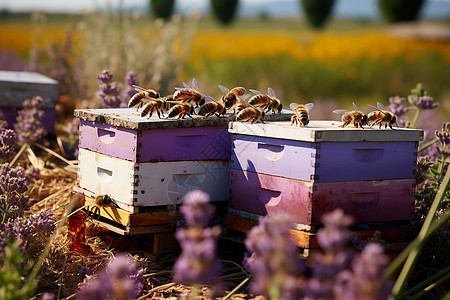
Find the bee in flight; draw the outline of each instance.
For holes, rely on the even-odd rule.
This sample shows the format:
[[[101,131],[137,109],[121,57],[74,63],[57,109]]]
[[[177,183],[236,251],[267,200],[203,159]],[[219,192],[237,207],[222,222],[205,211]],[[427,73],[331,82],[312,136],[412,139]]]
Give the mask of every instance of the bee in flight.
[[[314,104],[312,103],[308,103],[304,105],[302,104],[292,103],[291,102],[290,107],[294,112],[295,113],[291,118],[291,122],[292,120],[291,126],[293,125],[302,127],[308,125],[309,123],[309,113],[314,106]]]
[[[164,117],[163,113],[166,109],[167,111],[168,103],[169,102],[166,102],[167,97],[163,97],[165,98],[160,98],[152,99],[143,106],[141,114],[141,117],[148,115],[148,118],[152,118],[151,117],[155,111],[160,119],[162,114],[163,118]]]
[[[238,121],[247,122],[251,122],[252,125],[255,122],[259,122],[264,123],[265,112],[264,111],[261,107],[249,106],[244,108],[237,113],[236,120]]]
[[[226,107],[225,103],[221,100],[219,101],[215,101],[214,98],[212,102],[210,102],[206,103],[201,106],[198,112],[199,115],[205,116],[205,118],[206,118],[214,114],[215,114],[219,117],[224,115],[226,111]]]
[[[236,87],[230,90],[226,87],[222,85],[218,85],[219,88],[224,94],[221,99],[221,100],[224,104],[226,109],[230,109],[231,108],[239,101],[239,97],[243,96],[246,92],[246,89],[243,87]]]
[[[189,103],[195,106],[195,107],[199,107],[205,104],[205,97],[199,92],[199,88],[197,80],[194,78],[192,81],[190,85],[186,83],[183,82],[184,88],[176,88],[176,92],[173,95],[173,100],[175,101],[179,101],[185,103]]]
[[[273,89],[269,87],[268,89],[268,93],[266,94],[257,90],[250,89],[250,91],[256,94],[247,102],[251,105],[260,107],[268,112],[269,112],[271,109],[274,114],[276,112],[281,113],[282,108],[282,104],[280,100],[277,98],[275,93]]]
[[[176,104],[169,109],[167,118],[171,118],[177,116],[178,116],[178,119],[182,119],[187,115],[193,119],[195,119],[190,115],[194,113],[194,107],[188,102],[183,103],[179,102],[181,103]]]
[[[358,110],[357,106],[353,103],[352,102],[354,110],[353,111],[349,111],[344,109],[337,109],[332,112],[338,114],[342,115],[342,120],[343,124],[339,126],[339,127],[343,128],[350,124],[353,124],[355,128],[359,128],[357,127],[363,128],[363,125],[367,125],[368,123],[368,116],[364,113]]]
[[[377,110],[368,114],[368,121],[371,128],[375,125],[379,125],[380,130],[383,124],[384,124],[386,129],[388,125],[391,129],[393,129],[392,125],[394,125],[398,127],[397,122],[397,116],[388,110],[386,108],[382,103],[378,102],[377,103],[377,107],[370,105],[372,107]]]
[[[132,107],[137,106],[137,109],[141,108],[144,104],[144,99],[149,99],[160,98],[160,94],[154,90],[152,89],[145,89],[136,85],[132,85],[138,93],[132,96],[128,103],[128,107]]]

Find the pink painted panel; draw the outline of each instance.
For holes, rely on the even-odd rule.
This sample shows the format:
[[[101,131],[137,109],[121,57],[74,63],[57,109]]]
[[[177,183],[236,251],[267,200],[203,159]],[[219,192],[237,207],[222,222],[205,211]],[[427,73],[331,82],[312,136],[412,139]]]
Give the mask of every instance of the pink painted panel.
[[[348,214],[353,215],[356,223],[379,222],[406,220],[411,219],[414,206],[413,187],[414,179],[390,180],[384,180],[319,183],[314,183],[307,181],[296,180],[274,176],[231,169],[230,208],[261,215],[282,213],[290,216],[297,224],[312,225],[321,225],[321,216],[325,213],[340,207]]]

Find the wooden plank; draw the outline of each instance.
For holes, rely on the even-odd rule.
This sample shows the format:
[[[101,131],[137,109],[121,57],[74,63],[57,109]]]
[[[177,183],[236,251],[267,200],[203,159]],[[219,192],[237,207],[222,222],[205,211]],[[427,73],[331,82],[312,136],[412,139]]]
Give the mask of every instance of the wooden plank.
[[[92,219],[91,217],[90,221],[95,224],[106,229],[117,233],[123,235],[132,235],[152,233],[168,232],[172,232],[176,230],[165,225],[158,225],[142,226],[132,227],[128,226],[124,228],[119,227],[100,220]]]
[[[152,211],[137,213],[131,213],[122,209],[114,207],[101,207],[95,204],[92,204],[85,209],[96,215],[100,214],[100,216],[124,226],[133,227],[156,225],[166,225],[170,221],[179,219],[182,215],[178,210],[172,211],[164,210]],[[85,196],[87,204],[88,203],[95,200],[91,197]]]

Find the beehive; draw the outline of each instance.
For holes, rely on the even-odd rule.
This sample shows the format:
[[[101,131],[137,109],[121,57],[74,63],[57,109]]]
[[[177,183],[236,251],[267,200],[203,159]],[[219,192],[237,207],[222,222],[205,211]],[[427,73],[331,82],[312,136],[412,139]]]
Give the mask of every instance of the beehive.
[[[238,214],[247,213],[259,215],[282,213],[290,216],[300,229],[312,232],[316,226],[321,226],[321,215],[339,207],[355,218],[356,223],[385,222],[408,220],[412,217],[414,201],[414,179],[418,142],[423,139],[423,131],[413,129],[387,129],[339,127],[340,122],[322,121],[311,121],[309,125],[302,128],[290,126],[290,122],[275,122],[268,124],[248,124],[237,122],[230,122],[229,131],[232,135],[230,210]]]
[[[24,72],[0,71],[0,110],[4,115],[9,126],[12,128],[19,110],[22,109],[22,104],[24,100],[32,98],[36,96],[41,96],[44,101],[44,109],[45,113],[44,124],[48,133],[54,133],[54,125],[56,116],[56,112],[55,108],[58,98],[59,89],[57,81],[38,73],[32,72]]]
[[[221,118],[213,117],[205,119],[197,116],[195,120],[188,118],[182,120],[140,117],[136,108],[124,108],[120,109],[97,109],[75,110],[75,116],[81,119],[80,130],[79,173],[80,188],[93,195],[109,194],[120,208],[131,213],[137,213],[144,208],[160,206],[171,206],[180,204],[184,194],[193,189],[201,189],[210,194],[211,200],[217,202],[228,202],[229,194],[231,139],[226,127],[231,118],[225,117]],[[268,118],[285,120],[291,118],[289,114],[278,114]]]

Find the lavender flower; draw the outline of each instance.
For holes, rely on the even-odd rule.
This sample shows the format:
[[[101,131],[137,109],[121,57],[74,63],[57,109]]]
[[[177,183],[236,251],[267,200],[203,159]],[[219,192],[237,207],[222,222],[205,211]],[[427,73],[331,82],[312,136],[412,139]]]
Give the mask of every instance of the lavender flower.
[[[28,99],[23,102],[23,109],[19,111],[14,126],[16,134],[17,141],[20,143],[41,143],[46,144],[47,142],[46,138],[47,132],[43,121],[45,116],[45,111],[43,110],[44,104],[43,98],[38,96],[31,99],[32,100]]]
[[[133,85],[138,85],[138,82],[136,73],[133,71],[129,71],[126,76],[126,82],[127,86],[123,93],[123,101],[121,106],[128,107],[128,103],[127,103],[129,100],[136,92],[135,87],[134,89]]]
[[[327,251],[335,253],[341,251],[347,244],[351,237],[351,232],[348,228],[353,222],[353,218],[349,215],[345,215],[343,209],[337,209],[329,213],[322,216],[322,222],[324,223],[325,227],[317,232],[317,239],[319,244],[321,248]]]
[[[288,217],[281,215],[260,217],[258,226],[253,227],[249,232],[245,241],[246,247],[252,254],[244,259],[244,265],[250,270],[254,277],[250,287],[252,292],[256,294],[260,294],[273,299],[298,299],[301,295],[301,291],[296,281],[295,274],[303,270],[303,261],[300,260],[296,245],[290,237],[290,230],[293,224]]]
[[[29,241],[31,237],[34,232],[34,229],[30,220],[22,217],[18,217],[13,222],[9,222],[5,224],[4,229],[8,237],[14,240],[18,240],[20,243],[20,248],[22,252],[27,253],[26,248]]]
[[[180,210],[183,214],[188,226],[198,226],[203,227],[207,226],[214,216],[215,212],[215,207],[210,203],[210,199],[208,194],[203,192],[199,190],[194,190],[189,192],[184,196],[183,200],[183,204],[180,208]]]
[[[142,292],[143,286],[142,281],[145,270],[143,269],[137,269],[137,264],[132,259],[125,255],[118,255],[113,259],[112,259],[107,267],[99,272],[97,278],[89,280],[84,284],[82,285],[77,293],[77,299],[82,300],[94,299],[95,300],[111,299],[112,295],[116,299],[136,299]]]
[[[32,166],[30,166],[30,167],[26,169],[24,175],[29,184],[33,182],[38,178],[40,173],[40,169]]]
[[[0,160],[6,159],[9,158],[15,154],[16,139],[16,135],[14,131],[10,129],[0,129]]]
[[[1,195],[0,208],[0,223],[3,219],[3,222],[7,221],[11,217],[23,215],[23,213],[29,206],[29,199],[22,194],[28,189],[28,182],[25,177],[25,171],[22,167],[10,168],[8,163],[0,165],[0,189]]]
[[[408,112],[410,109],[410,107],[407,107],[403,106],[403,101],[404,103],[405,99],[404,97],[394,96],[396,97],[390,97],[389,100],[390,105],[389,103],[388,109],[393,113],[398,116],[401,116]]]
[[[99,86],[99,90],[98,95],[102,100],[103,105],[107,107],[119,107],[123,99],[119,96],[120,90],[116,82],[111,82],[113,76],[110,74],[108,70],[104,70],[96,77],[102,82]]]
[[[408,101],[409,101],[411,105],[415,106],[423,110],[426,109],[433,109],[439,106],[439,103],[434,103],[433,101],[433,97],[427,95],[427,93],[424,89],[421,83],[417,84],[416,88],[411,90],[411,95],[408,96]]]
[[[443,122],[442,130],[440,131],[435,131],[435,134],[438,139],[438,141],[436,145],[436,149],[438,153],[444,156],[444,157],[450,155],[450,122],[445,122],[444,124]]]
[[[222,271],[222,265],[216,260],[217,241],[221,233],[221,229],[218,225],[211,228],[204,228],[213,218],[215,209],[213,205],[209,203],[209,195],[199,190],[195,190],[186,194],[183,199],[183,204],[180,209],[184,216],[189,227],[187,229],[179,228],[176,232],[176,237],[179,242],[182,249],[182,253],[174,265],[174,281],[181,283],[195,285],[201,284],[212,285],[217,288],[221,284],[219,276]]]
[[[38,215],[33,215],[29,217],[29,219],[34,228],[35,232],[36,232],[43,236],[48,237],[54,232],[55,228],[55,221],[53,218],[53,213],[50,211],[44,211],[46,212],[42,212]]]

